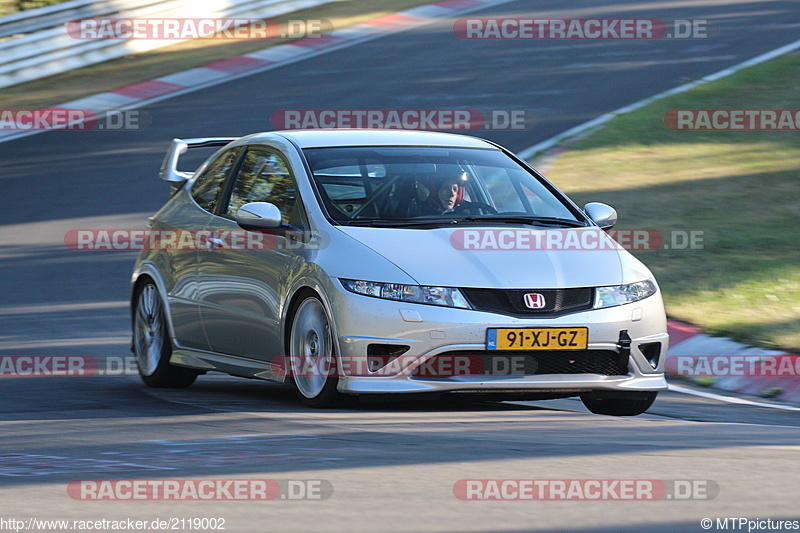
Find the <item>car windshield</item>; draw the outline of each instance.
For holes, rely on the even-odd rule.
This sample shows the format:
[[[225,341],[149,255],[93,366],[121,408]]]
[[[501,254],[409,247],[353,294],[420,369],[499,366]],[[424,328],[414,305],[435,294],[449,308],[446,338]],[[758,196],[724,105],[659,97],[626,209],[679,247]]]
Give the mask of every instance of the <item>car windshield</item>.
[[[576,217],[570,208],[533,174],[500,150],[426,147],[348,147],[304,149],[304,152],[329,215],[339,223],[357,225],[409,226],[448,223],[529,223],[568,226],[584,226],[585,221]]]

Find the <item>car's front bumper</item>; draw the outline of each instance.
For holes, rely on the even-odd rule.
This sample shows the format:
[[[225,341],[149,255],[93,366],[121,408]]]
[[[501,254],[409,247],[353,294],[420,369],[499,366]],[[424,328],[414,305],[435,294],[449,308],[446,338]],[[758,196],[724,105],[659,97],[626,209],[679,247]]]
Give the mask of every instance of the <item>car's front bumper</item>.
[[[660,292],[642,301],[616,307],[584,311],[553,318],[520,318],[478,311],[400,302],[353,294],[343,289],[337,280],[332,280],[334,287],[329,294],[334,322],[339,360],[339,391],[353,394],[434,392],[549,393],[556,395],[569,395],[592,391],[665,391],[664,362],[668,347],[666,320]],[[386,368],[368,371],[370,345],[407,346],[408,350],[401,356],[403,369],[410,369],[443,354],[464,353],[489,355],[497,353],[486,350],[487,329],[505,327],[580,327],[589,328],[588,350],[601,350],[624,354],[627,350],[624,343],[620,344],[622,331],[631,339],[626,373],[619,375],[604,375],[596,373],[474,374],[467,375],[427,376],[408,371],[386,372]],[[654,367],[642,351],[641,345],[660,344],[658,360]],[[535,357],[540,354],[525,352]]]

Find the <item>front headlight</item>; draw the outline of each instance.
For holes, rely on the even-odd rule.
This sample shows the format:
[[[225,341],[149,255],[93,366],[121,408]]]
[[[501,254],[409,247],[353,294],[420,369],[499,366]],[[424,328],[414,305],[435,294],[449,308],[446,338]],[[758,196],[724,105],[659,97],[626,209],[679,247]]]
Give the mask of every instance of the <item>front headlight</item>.
[[[357,294],[392,300],[460,308],[471,309],[470,305],[460,291],[456,288],[408,285],[341,279],[343,286],[348,290]]]
[[[657,287],[654,277],[651,279],[630,284],[617,286],[601,287],[595,289],[595,299],[594,308],[596,309],[615,306],[638,301],[648,297],[656,293]]]

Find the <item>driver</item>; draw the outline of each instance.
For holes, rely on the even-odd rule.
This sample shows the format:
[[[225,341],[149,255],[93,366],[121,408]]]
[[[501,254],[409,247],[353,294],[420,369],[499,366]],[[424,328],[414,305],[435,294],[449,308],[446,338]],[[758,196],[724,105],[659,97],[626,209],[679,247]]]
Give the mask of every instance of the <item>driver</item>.
[[[418,188],[418,196],[412,201],[411,216],[430,215],[441,215],[454,210],[462,204],[464,195],[464,186],[466,179],[466,173],[456,176],[448,174],[434,174],[428,177],[428,185]]]
[[[461,199],[459,199],[459,193],[462,188],[460,187],[457,179],[448,179],[441,183],[436,190],[436,194],[431,194],[429,200],[436,208],[445,211],[453,210],[461,203]]]

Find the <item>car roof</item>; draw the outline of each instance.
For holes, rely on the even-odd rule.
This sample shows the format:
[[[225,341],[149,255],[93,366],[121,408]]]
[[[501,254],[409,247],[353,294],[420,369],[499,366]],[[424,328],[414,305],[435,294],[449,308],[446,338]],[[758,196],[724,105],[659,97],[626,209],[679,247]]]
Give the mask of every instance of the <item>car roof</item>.
[[[272,135],[279,135],[293,142],[301,148],[343,147],[354,146],[430,146],[498,149],[497,147],[485,140],[470,136],[446,133],[412,130],[351,129],[310,129],[308,130],[289,130],[268,132]]]

